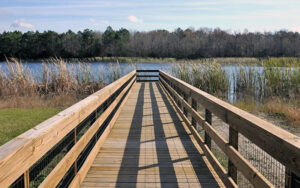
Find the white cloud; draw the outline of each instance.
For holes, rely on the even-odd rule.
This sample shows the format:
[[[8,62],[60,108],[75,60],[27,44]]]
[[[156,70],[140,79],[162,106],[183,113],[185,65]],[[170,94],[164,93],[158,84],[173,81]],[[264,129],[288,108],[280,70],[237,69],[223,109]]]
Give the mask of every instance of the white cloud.
[[[136,16],[132,15],[130,15],[129,17],[128,15],[128,19],[130,22],[137,23],[141,23],[144,21],[142,19],[138,19]]]
[[[32,24],[28,22],[24,19],[18,19],[20,20],[15,20],[11,25],[11,27],[16,28],[32,29],[35,29],[35,26]]]

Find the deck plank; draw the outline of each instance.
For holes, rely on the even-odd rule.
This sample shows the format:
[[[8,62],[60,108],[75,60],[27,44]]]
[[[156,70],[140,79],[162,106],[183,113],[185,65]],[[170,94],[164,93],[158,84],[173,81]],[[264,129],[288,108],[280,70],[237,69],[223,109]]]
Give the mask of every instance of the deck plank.
[[[138,82],[133,86],[132,91],[117,120],[111,132],[99,152],[81,186],[82,187],[194,187],[222,187],[224,186],[208,162],[201,149],[197,144],[190,132],[180,117],[173,108],[171,103],[156,82]]]

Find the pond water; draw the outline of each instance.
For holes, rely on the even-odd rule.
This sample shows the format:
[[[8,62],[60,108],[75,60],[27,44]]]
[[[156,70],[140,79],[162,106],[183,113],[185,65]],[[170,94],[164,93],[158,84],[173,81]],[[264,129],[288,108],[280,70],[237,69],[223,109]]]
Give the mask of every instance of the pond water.
[[[174,63],[150,63],[146,62],[134,63],[130,63],[120,62],[118,68],[119,66],[121,76],[125,75],[135,69],[156,69],[165,71],[172,74],[172,68],[174,67]],[[88,63],[89,71],[93,77],[94,80],[99,80],[99,79],[103,80],[107,83],[110,83],[112,81],[111,76],[111,70],[118,65],[117,63],[97,62]],[[222,67],[229,79],[230,83],[227,96],[228,97],[228,101],[233,102],[237,100],[237,96],[234,90],[236,82],[235,81],[236,75],[239,71],[240,65],[232,65],[223,64]],[[35,80],[39,81],[42,77],[43,71],[43,66],[41,62],[27,62],[25,63],[20,63],[24,66],[27,67],[34,76]],[[80,68],[80,64],[76,63],[67,63],[67,67],[72,69],[76,71],[76,69]],[[3,73],[8,71],[8,67],[6,62],[0,62],[0,69]],[[263,66],[251,66],[251,68],[259,73],[263,73]],[[243,67],[247,70],[250,66],[244,65]],[[48,66],[52,66],[49,63]]]

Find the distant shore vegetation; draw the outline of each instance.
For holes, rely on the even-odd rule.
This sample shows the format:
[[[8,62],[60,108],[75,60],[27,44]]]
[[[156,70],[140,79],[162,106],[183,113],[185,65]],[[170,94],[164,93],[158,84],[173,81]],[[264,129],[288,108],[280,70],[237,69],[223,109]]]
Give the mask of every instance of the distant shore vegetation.
[[[187,29],[183,30],[179,28],[171,32],[166,30],[157,30],[145,32],[136,31],[131,32],[123,28],[116,30],[109,27],[104,32],[89,30],[79,31],[76,33],[70,30],[63,33],[58,33],[54,31],[46,31],[42,32],[36,31],[31,31],[23,33],[19,31],[14,31],[4,32],[0,34],[0,59],[5,60],[6,58],[15,57],[21,59],[41,59],[53,57],[60,57],[65,59],[78,58],[103,57],[128,57],[156,58],[185,59],[192,59],[220,57],[296,57],[300,57],[300,34],[297,32],[281,31],[275,32],[266,32],[262,33],[258,32],[229,33],[220,29]]]

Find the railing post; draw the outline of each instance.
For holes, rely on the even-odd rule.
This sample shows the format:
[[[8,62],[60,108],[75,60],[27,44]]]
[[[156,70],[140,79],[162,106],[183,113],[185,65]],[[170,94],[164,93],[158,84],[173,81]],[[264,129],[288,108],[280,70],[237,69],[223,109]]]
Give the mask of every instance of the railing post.
[[[229,144],[235,148],[237,151],[238,149],[238,132],[231,127],[229,125]],[[231,178],[232,176],[232,178],[237,184],[237,169],[234,165],[229,159],[228,162],[228,173]]]
[[[77,127],[75,127],[74,130],[74,146],[77,142]],[[77,159],[75,159],[74,164],[74,174],[77,174],[78,169],[77,166]]]
[[[285,172],[285,187],[288,188],[300,187],[300,177],[296,176],[290,169],[286,167]]]
[[[183,111],[184,114],[187,118],[188,112],[184,106]],[[186,94],[183,94],[183,96],[184,100],[188,102],[188,98]]]
[[[209,123],[210,124],[212,124],[212,113],[207,109],[205,109],[205,121]],[[209,135],[208,135],[206,131],[205,130],[204,141],[205,139],[205,143],[210,149],[211,147],[211,139]]]
[[[194,110],[197,111],[197,101],[196,100],[192,98],[192,105],[191,105]],[[197,122],[195,118],[193,116],[192,119],[192,124],[196,129],[197,127]]]
[[[180,100],[176,98],[177,106],[178,104],[179,108],[183,110],[184,107],[183,106]],[[175,89],[178,91],[179,95],[183,94],[182,93],[180,89]]]
[[[30,186],[29,170],[26,170],[24,174],[24,188],[29,188]]]

